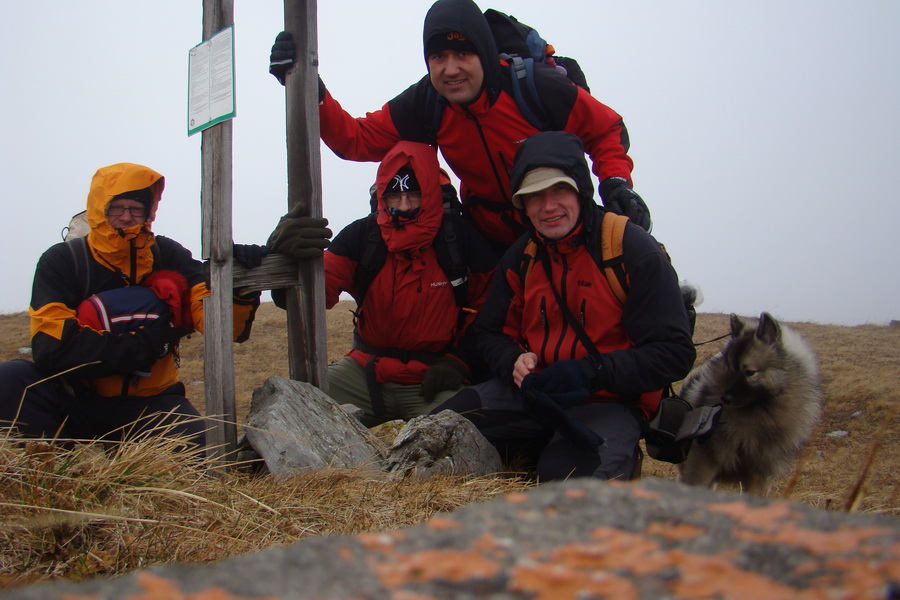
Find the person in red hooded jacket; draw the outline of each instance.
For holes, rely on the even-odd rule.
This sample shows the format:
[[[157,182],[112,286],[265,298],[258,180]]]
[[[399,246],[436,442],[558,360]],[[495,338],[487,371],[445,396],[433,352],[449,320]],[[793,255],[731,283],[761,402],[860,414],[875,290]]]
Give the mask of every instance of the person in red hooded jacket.
[[[363,423],[369,427],[391,419],[408,419],[428,412],[470,380],[477,352],[465,335],[468,325],[483,302],[497,260],[489,245],[470,224],[457,218],[454,222],[462,264],[467,267],[467,306],[460,306],[451,282],[438,257],[437,241],[445,215],[442,186],[451,185],[439,166],[435,149],[424,144],[400,141],[386,155],[378,167],[375,187],[376,213],[348,224],[334,239],[324,257],[327,308],[333,308],[342,292],[349,292],[357,302],[353,350],[327,368],[329,394],[336,402],[353,404],[363,409]],[[369,237],[377,230],[382,264],[363,290],[359,266],[367,252],[375,251]]]
[[[17,360],[0,363],[0,426],[9,427],[24,436],[53,438],[62,441],[95,439],[118,440],[153,431],[182,436],[202,446],[206,425],[185,394],[185,387],[178,379],[177,345],[180,337],[203,328],[203,299],[210,293],[205,282],[204,267],[184,246],[151,230],[164,189],[164,177],[146,166],[120,162],[100,169],[93,176],[87,202],[86,218],[90,228],[86,236],[55,244],[42,255],[36,267],[30,307],[33,361]],[[234,297],[234,338],[238,343],[247,339],[259,300],[259,292]],[[258,265],[266,251],[263,246],[235,245],[235,257],[243,257],[246,266]]]

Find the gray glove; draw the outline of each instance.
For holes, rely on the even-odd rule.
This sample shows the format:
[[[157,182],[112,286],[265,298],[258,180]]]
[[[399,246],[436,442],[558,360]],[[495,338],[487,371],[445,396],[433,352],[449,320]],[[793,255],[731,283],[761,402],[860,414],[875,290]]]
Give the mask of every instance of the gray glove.
[[[268,239],[267,245],[270,251],[299,259],[315,258],[323,255],[323,251],[328,247],[333,232],[327,228],[328,223],[327,219],[323,218],[300,216],[301,207],[297,206],[281,218],[277,226]]]

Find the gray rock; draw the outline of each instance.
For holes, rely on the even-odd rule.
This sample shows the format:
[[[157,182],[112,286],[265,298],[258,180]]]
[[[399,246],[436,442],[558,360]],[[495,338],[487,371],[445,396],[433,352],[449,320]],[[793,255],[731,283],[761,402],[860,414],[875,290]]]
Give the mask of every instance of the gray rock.
[[[303,470],[333,468],[356,468],[381,469],[380,442],[356,419],[347,414],[336,402],[311,384],[274,376],[269,378],[253,393],[250,412],[244,430],[247,441],[262,458],[269,472],[277,476],[289,476]]]
[[[389,449],[385,463],[385,471],[401,475],[415,475],[421,477],[436,475],[464,475],[477,477],[503,472],[504,466],[497,451],[469,420],[452,411],[445,410],[436,415],[425,415],[411,419],[400,431]]]

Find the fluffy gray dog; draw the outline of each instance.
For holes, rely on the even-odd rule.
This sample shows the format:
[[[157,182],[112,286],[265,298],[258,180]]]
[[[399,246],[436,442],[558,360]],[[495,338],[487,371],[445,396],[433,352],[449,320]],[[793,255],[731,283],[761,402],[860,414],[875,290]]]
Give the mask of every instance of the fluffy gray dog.
[[[732,313],[730,338],[723,350],[689,373],[679,394],[693,406],[720,404],[724,406],[717,426],[707,439],[694,441],[687,458],[679,467],[679,480],[685,483],[710,487],[717,482],[740,482],[743,491],[763,495],[767,494],[773,480],[788,469],[818,421],[822,403],[818,361],[814,352],[796,332],[764,312],[759,319],[743,320]]]

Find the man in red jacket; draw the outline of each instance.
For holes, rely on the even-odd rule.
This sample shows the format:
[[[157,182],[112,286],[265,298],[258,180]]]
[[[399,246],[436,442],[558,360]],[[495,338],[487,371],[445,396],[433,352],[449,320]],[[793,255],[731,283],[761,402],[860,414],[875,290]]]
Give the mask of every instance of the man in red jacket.
[[[370,427],[391,419],[408,419],[426,413],[470,381],[477,354],[472,340],[463,339],[466,329],[483,303],[496,262],[489,245],[469,223],[451,215],[454,205],[444,206],[444,190],[455,191],[439,168],[435,148],[422,144],[400,141],[384,158],[377,171],[374,213],[355,221],[339,232],[325,254],[326,307],[333,308],[342,292],[349,292],[357,302],[353,350],[327,368],[329,395],[339,403],[351,403],[363,409],[362,422]],[[454,252],[458,253],[458,266],[447,258],[446,220],[452,223]],[[463,267],[459,273],[448,273],[453,268]]]
[[[320,78],[319,90],[321,138],[339,157],[356,161],[379,161],[399,139],[437,145],[448,164],[461,181],[461,199],[470,218],[483,234],[501,253],[526,230],[521,214],[512,206],[509,170],[518,145],[539,130],[522,114],[512,90],[514,73],[508,63],[501,60],[487,20],[473,0],[437,0],[425,16],[423,36],[424,56],[429,73],[378,110],[354,120],[327,91]],[[605,207],[628,216],[647,231],[651,225],[650,214],[642,199],[632,190],[632,159],[627,155],[630,139],[621,117],[550,65],[535,64],[533,82],[551,120],[546,128],[576,133],[592,160]],[[276,39],[270,60],[270,70],[282,83],[295,58],[295,47],[289,32],[281,32]]]
[[[473,326],[485,359],[496,378],[466,389],[432,412],[448,408],[465,415],[506,455],[523,452],[536,462],[536,475],[543,481],[583,475],[606,479],[632,477],[643,424],[656,411],[664,385],[684,378],[696,357],[676,273],[658,244],[645,230],[627,222],[622,239],[624,268],[629,286],[624,303],[617,297],[597,260],[602,242],[601,224],[605,211],[594,203],[591,179],[579,137],[566,132],[542,132],[522,143],[512,170],[513,202],[530,224],[531,234],[519,239],[501,259],[485,305]]]

